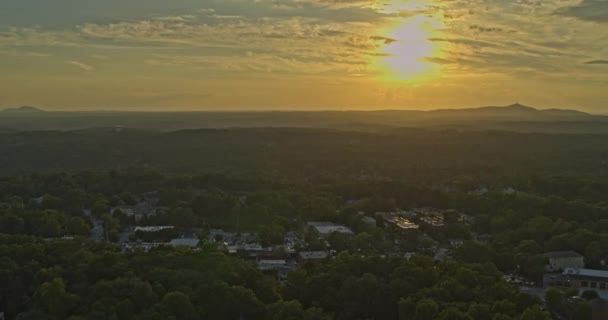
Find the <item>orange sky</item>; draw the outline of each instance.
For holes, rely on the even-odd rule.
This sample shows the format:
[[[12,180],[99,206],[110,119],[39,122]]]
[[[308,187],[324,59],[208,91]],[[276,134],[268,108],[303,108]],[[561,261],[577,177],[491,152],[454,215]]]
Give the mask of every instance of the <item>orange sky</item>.
[[[92,110],[97,109],[137,110],[382,109],[391,108],[420,109],[502,105],[518,101],[538,107],[576,108],[594,112],[608,112],[608,2],[597,0],[456,0],[448,1],[426,0],[409,1],[395,0],[180,0],[82,1],[56,0],[2,0],[0,8],[0,106],[34,105],[48,109]]]

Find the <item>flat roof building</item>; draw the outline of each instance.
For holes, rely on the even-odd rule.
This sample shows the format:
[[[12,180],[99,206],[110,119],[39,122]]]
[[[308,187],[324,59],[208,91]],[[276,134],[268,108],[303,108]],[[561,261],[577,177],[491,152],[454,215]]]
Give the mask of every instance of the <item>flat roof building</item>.
[[[321,260],[325,259],[329,257],[329,252],[325,251],[308,251],[306,252],[302,251],[304,252],[299,252],[299,258],[302,260]]]
[[[177,247],[182,246],[194,248],[198,247],[200,240],[195,238],[177,238],[179,239],[174,239],[170,241],[170,244]]]
[[[566,268],[562,274],[549,274],[544,276],[544,286],[555,286],[595,289],[603,290],[608,289],[608,270],[581,269],[573,268]]]
[[[321,237],[327,237],[333,233],[337,233],[351,235],[355,234],[351,229],[347,227],[342,225],[338,225],[331,222],[310,222],[306,225],[316,230]]]
[[[135,232],[139,231],[144,232],[156,232],[161,231],[167,229],[172,229],[175,227],[173,226],[146,226],[142,227],[140,226],[136,226],[134,230]]]

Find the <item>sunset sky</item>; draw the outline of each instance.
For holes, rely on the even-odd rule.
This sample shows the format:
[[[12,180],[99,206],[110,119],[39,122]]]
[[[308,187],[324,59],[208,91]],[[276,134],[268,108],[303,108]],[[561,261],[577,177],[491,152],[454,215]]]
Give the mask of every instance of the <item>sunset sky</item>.
[[[33,105],[50,110],[194,110],[409,109],[453,108],[511,104],[516,101],[538,107],[576,108],[591,112],[608,113],[608,0],[328,0],[0,0],[0,107]]]

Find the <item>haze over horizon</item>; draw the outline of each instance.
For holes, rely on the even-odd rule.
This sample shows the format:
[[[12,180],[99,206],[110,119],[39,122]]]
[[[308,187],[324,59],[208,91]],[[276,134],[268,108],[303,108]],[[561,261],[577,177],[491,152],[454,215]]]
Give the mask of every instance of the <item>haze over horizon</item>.
[[[602,114],[608,113],[608,77],[608,0],[517,0],[457,0],[449,1],[427,0],[172,0],[92,1],[3,0],[0,4],[0,95],[0,106],[34,105],[49,110],[88,110],[111,109],[127,111],[192,110],[230,111],[241,110],[324,110],[435,109],[509,105],[517,101],[540,108],[567,108]]]
[[[448,108],[430,108],[426,109],[406,108],[392,108],[376,109],[372,108],[360,109],[339,108],[329,109],[308,108],[298,109],[281,108],[271,109],[266,109],[262,108],[258,109],[228,109],[224,110],[220,109],[181,109],[173,108],[157,109],[135,108],[100,108],[96,109],[66,108],[47,108],[39,106],[24,105],[16,106],[0,106],[0,111],[23,113],[52,112],[64,112],[68,113],[75,112],[89,112],[93,113],[98,112],[135,112],[139,113],[154,112],[165,113],[178,112],[231,112],[229,113],[266,112],[377,112],[392,111],[415,112],[460,111],[482,111],[487,109],[502,110],[510,109],[514,111],[518,109],[533,111],[550,111],[554,110],[561,111],[569,111],[585,113],[592,115],[604,115],[608,113],[594,112],[589,112],[574,107],[562,108],[542,107],[526,105],[518,102],[507,105],[467,106]]]

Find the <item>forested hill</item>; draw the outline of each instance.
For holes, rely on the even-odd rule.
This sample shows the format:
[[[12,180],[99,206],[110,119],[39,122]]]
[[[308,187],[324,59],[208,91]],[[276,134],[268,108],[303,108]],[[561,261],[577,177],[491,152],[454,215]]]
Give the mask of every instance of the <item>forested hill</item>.
[[[308,129],[268,128],[264,129],[210,129],[178,131],[165,133],[133,130],[117,130],[48,131],[16,133],[0,133],[0,174],[71,170],[119,168],[130,166],[145,166],[170,173],[215,172],[264,172],[307,177],[326,174],[359,177],[375,176],[384,178],[495,173],[505,174],[518,173],[581,174],[595,176],[605,175],[608,171],[608,135],[552,134],[530,134],[492,131],[478,132],[463,132],[451,130],[435,130],[411,129],[390,133],[371,133]]]

